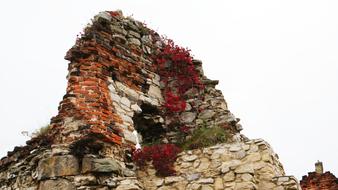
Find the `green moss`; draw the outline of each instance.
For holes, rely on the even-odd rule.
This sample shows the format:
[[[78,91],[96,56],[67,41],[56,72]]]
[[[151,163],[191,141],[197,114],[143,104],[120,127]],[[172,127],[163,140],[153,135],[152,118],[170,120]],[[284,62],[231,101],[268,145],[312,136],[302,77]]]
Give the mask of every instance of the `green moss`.
[[[228,142],[226,141],[229,139],[229,135],[223,127],[215,126],[216,127],[211,127],[209,128],[205,127],[201,127],[194,130],[192,134],[190,139],[185,141],[181,146],[181,148],[185,150],[211,146],[220,143]]]

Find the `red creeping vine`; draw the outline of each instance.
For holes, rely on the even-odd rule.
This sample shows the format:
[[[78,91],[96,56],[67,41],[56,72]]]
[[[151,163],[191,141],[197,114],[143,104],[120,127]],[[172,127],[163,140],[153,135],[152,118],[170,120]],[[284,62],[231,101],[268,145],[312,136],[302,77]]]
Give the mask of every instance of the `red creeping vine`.
[[[141,167],[145,167],[146,163],[152,161],[152,163],[157,172],[157,175],[162,176],[167,176],[174,175],[175,171],[173,165],[177,157],[177,155],[180,151],[180,150],[176,145],[170,144],[159,144],[161,145],[146,146],[141,149],[136,150],[133,155],[133,159],[136,164]]]

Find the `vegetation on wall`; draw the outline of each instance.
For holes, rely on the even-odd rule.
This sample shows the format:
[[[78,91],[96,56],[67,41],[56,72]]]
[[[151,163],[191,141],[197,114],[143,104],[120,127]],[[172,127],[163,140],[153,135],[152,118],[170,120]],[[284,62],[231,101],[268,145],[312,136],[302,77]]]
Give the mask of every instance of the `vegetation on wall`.
[[[228,138],[228,133],[226,133],[225,128],[220,126],[216,126],[208,127],[204,126],[196,129],[193,131],[190,139],[185,141],[180,145],[184,150],[197,148],[206,147],[217,144],[218,143],[222,143],[227,141],[229,137]]]
[[[179,136],[181,136],[183,140],[189,131],[189,127],[179,122],[179,117],[180,113],[184,112],[186,108],[185,94],[188,90],[193,88],[202,91],[204,87],[199,78],[199,73],[196,69],[192,61],[193,59],[188,49],[177,46],[172,40],[164,40],[166,43],[161,52],[154,58],[159,75],[160,75],[162,84],[164,85],[162,89],[163,91],[165,101],[162,108],[165,115],[168,115],[175,120],[174,124],[174,128],[170,127],[173,130],[178,129]],[[145,166],[147,162],[151,162],[156,170],[158,175],[163,176],[174,175],[175,173],[173,166],[177,156],[181,149],[177,145],[171,144],[152,144],[154,145],[145,146],[141,149],[135,151],[133,155],[133,159],[138,166],[141,167]],[[209,135],[221,133],[219,131],[206,133],[207,129],[205,129],[199,137],[204,137],[203,134]],[[193,145],[200,145],[200,142],[195,141],[191,144],[183,145],[189,147]],[[217,138],[221,138],[220,134]]]
[[[193,58],[190,54],[190,50],[186,49],[174,44],[173,40],[165,40],[166,44],[161,52],[156,56],[155,60],[158,71],[161,77],[161,81],[165,85],[164,89],[165,101],[164,106],[165,110],[168,114],[172,114],[184,111],[186,106],[186,102],[183,98],[186,91],[192,88],[196,88],[202,90],[204,87],[200,80],[199,75],[192,62]]]
[[[144,167],[147,163],[148,162],[152,162],[153,165],[157,173],[156,174],[160,176],[167,176],[174,175],[175,171],[173,165],[176,160],[177,156],[177,155],[180,151],[180,148],[173,144],[158,144],[160,145],[146,146],[141,149],[136,150],[133,155],[133,159],[136,164],[140,167]]]

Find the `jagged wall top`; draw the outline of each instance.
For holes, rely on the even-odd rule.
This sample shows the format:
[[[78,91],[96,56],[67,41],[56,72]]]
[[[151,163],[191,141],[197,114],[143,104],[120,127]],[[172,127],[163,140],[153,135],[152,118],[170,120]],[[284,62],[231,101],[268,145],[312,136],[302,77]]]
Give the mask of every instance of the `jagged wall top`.
[[[243,141],[239,132],[241,128],[238,121],[229,111],[222,93],[214,87],[219,82],[207,79],[203,73],[201,60],[190,60],[204,88],[199,91],[193,85],[182,94],[185,104],[180,112],[168,114],[162,107],[167,103],[165,91],[167,87],[172,87],[170,82],[165,85],[154,56],[166,45],[157,33],[147,28],[143,24],[132,19],[123,17],[120,12],[103,12],[95,16],[92,24],[85,29],[84,33],[66,55],[66,59],[70,61],[69,68],[67,91],[60,104],[58,115],[52,118],[49,132],[29,141],[25,147],[18,147],[0,162],[0,189],[150,189],[233,189],[298,189],[296,180],[292,177],[284,176],[284,170],[276,155],[267,143],[262,140]],[[182,135],[179,126],[183,126],[188,130],[203,127],[223,126],[233,136],[232,143],[219,144],[211,147],[189,150],[181,153],[175,163],[178,176],[161,177],[155,176],[156,171],[151,165],[140,171],[132,162],[130,151],[137,143],[138,139],[145,141],[159,140],[163,143],[177,143]],[[135,129],[141,134],[137,139],[133,133]],[[190,139],[187,134],[183,139]],[[188,77],[192,73],[186,73]]]
[[[204,91],[197,94],[203,98],[196,99],[196,93],[193,88],[187,91],[184,95],[187,104],[185,110],[174,118],[160,110],[164,102],[162,81],[154,60],[154,55],[161,51],[165,43],[157,33],[147,28],[144,24],[129,17],[124,17],[121,12],[117,11],[110,12],[106,11],[95,16],[92,23],[84,29],[84,33],[77,39],[76,43],[67,53],[65,59],[70,60],[66,94],[60,103],[58,115],[51,119],[50,129],[47,134],[28,141],[26,147],[18,147],[1,161],[2,165],[10,163],[18,157],[22,157],[38,146],[56,144],[70,144],[77,141],[94,137],[109,142],[128,147],[133,147],[137,142],[133,132],[136,128],[142,132],[145,126],[141,126],[143,122],[151,123],[154,133],[161,132],[162,142],[177,142],[177,131],[170,131],[165,127],[177,122],[190,128],[201,125],[211,126],[216,125],[226,125],[235,132],[241,130],[238,120],[229,112],[221,91],[215,89],[216,81],[209,80],[204,76],[201,61],[196,60],[192,61],[201,81],[205,87]],[[138,126],[134,125],[136,120]]]
[[[141,23],[130,18],[124,18],[120,12],[102,12],[94,18],[93,24],[85,29],[84,33],[73,48],[67,54],[66,59],[70,60],[67,93],[60,104],[58,116],[52,119],[52,128],[62,131],[60,136],[54,135],[55,142],[71,141],[85,134],[98,134],[115,143],[120,144],[126,139],[131,140],[130,132],[135,128],[133,121],[134,114],[138,112],[144,103],[157,107],[161,106],[164,100],[162,92],[164,87],[161,83],[161,78],[153,58],[163,47],[164,42],[156,32],[147,28]],[[235,118],[229,113],[221,92],[214,89],[215,82],[206,79],[203,75],[200,61],[192,61],[204,84],[212,88],[207,89],[215,92],[209,98],[219,97],[217,101],[210,99],[190,107],[194,111],[182,113],[181,121],[185,123],[196,124],[196,115],[203,111],[202,115],[204,119],[210,119],[217,115],[222,116],[224,120],[216,122],[230,123],[233,121],[237,123]],[[65,126],[72,121],[82,122],[75,128]],[[168,121],[171,119],[162,114],[163,119]],[[196,99],[191,99],[186,102],[201,101]],[[212,103],[214,107],[210,109],[205,109]]]

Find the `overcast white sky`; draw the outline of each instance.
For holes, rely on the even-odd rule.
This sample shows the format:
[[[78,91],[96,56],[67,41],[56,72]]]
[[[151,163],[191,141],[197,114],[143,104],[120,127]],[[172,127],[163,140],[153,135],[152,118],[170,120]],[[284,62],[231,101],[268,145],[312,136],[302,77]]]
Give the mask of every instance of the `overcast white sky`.
[[[67,50],[74,44],[76,36],[98,11],[122,9],[125,15],[132,15],[135,19],[146,22],[150,27],[171,38],[178,44],[191,49],[195,57],[203,61],[205,73],[209,78],[221,80],[218,88],[222,90],[232,112],[241,119],[244,129],[242,133],[251,138],[262,138],[269,142],[279,155],[287,174],[294,175],[298,178],[314,170],[314,163],[318,160],[324,161],[324,169],[338,175],[338,84],[338,1],[316,0],[258,0],[215,1],[181,0],[160,1],[140,0],[58,0],[52,1],[40,0],[13,0],[0,2],[0,93],[0,119],[1,123],[0,144],[0,157],[17,145],[23,145],[27,138],[20,134],[25,130],[32,131],[48,124],[51,117],[57,114],[57,107],[65,93],[66,85],[67,63],[63,58]]]

